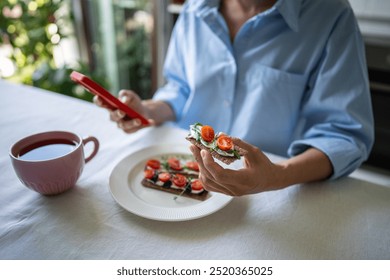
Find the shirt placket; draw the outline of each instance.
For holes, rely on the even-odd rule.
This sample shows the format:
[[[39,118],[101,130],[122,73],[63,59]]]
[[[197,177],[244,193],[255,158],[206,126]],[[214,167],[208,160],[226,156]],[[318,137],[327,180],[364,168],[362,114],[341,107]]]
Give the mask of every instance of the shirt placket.
[[[233,117],[233,109],[237,75],[237,67],[236,62],[233,51],[233,47],[230,41],[228,30],[226,25],[224,25],[220,15],[217,12],[213,14],[210,14],[204,18],[205,23],[208,25],[218,39],[222,42],[225,49],[225,55],[220,57],[222,57],[223,61],[219,62],[224,65],[223,70],[223,88],[217,89],[218,90],[217,94],[221,97],[221,103],[220,105],[222,110],[221,115],[223,116],[223,120],[220,125],[220,130],[226,133],[230,133]],[[224,51],[223,49],[220,51]]]

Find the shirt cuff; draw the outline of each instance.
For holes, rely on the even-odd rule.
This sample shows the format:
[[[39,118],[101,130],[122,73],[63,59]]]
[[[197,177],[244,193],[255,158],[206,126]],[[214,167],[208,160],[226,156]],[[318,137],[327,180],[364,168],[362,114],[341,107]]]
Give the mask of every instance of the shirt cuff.
[[[363,161],[367,159],[367,152],[363,150],[358,148],[355,144],[345,140],[346,139],[324,138],[315,138],[311,139],[307,139],[294,141],[290,146],[288,150],[288,156],[294,156],[299,154],[311,147],[315,148],[325,153],[330,160],[332,164],[333,168],[333,174],[329,179],[331,180],[339,178],[347,175],[351,173],[361,165]]]

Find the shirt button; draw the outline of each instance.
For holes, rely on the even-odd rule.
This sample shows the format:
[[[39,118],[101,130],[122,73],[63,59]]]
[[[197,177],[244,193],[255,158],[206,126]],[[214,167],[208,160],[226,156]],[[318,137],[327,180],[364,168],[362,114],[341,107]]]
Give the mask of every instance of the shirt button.
[[[231,105],[231,101],[230,101],[226,99],[223,101],[223,105],[226,107],[232,106]]]

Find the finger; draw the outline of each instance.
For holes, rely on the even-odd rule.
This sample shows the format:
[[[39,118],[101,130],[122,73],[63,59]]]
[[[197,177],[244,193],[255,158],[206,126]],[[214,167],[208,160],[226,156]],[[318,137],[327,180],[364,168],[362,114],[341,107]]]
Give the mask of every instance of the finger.
[[[117,122],[122,120],[126,115],[123,111],[119,110],[111,110],[110,113],[110,119],[113,121]]]
[[[232,137],[232,140],[234,144],[245,150],[249,152],[250,151],[254,148],[256,148],[256,147],[241,139],[240,138]]]
[[[109,105],[108,107],[107,105],[99,96],[94,96],[93,99],[93,103],[98,106],[104,108],[111,110],[110,109]]]
[[[234,144],[238,146],[247,151],[247,152],[244,157],[245,157],[247,165],[248,163],[254,162],[258,160],[258,158],[262,158],[265,159],[266,157],[266,155],[256,146],[250,144],[238,138],[232,138]]]
[[[118,122],[118,127],[122,129],[123,131],[127,133],[131,133],[139,130],[142,126],[142,122],[137,118],[136,119],[126,120],[127,121],[122,120]]]
[[[206,190],[210,192],[219,193],[230,196],[236,196],[230,189],[216,183],[215,182],[210,184],[204,184],[202,180],[201,181],[202,185],[203,184],[205,190]]]
[[[198,163],[200,171],[206,175],[207,176],[212,178],[212,176],[208,171],[206,167],[204,165],[202,157],[200,153],[201,151],[201,149],[200,149],[194,145],[191,145],[190,148],[195,158],[195,159]]]
[[[149,124],[146,126],[156,126],[156,123],[154,119],[148,119]]]
[[[201,162],[200,149],[194,145],[192,145],[189,147],[191,152],[192,152],[194,157],[197,162]]]
[[[132,93],[132,91],[131,90],[123,89],[121,91],[120,89],[118,96],[119,98],[133,94]]]
[[[224,168],[216,162],[214,160],[210,152],[209,152],[205,150],[200,151],[204,167],[211,176],[213,178],[218,182],[224,185],[230,183],[233,170]]]
[[[200,174],[199,172],[199,179],[203,186],[207,191],[214,192],[222,193],[227,195],[234,196],[234,194],[229,188],[225,186],[220,184],[209,177],[204,175],[205,174],[201,172]]]
[[[190,149],[194,155],[195,159],[198,162],[200,171],[199,175],[199,179],[205,188],[206,190],[221,193],[232,196],[236,195],[235,192],[235,187],[230,184],[221,184],[218,178],[214,178],[213,174],[209,172],[209,170],[200,153],[208,153],[208,152],[200,149],[193,144]],[[218,169],[220,168],[220,172],[224,172],[229,171],[224,169],[214,162],[213,158],[209,158],[209,164],[216,165],[215,167]]]
[[[130,90],[121,90],[119,93],[119,98],[121,101],[123,103],[131,107],[131,104],[132,106],[134,102],[135,103],[139,102],[139,96],[134,92]]]
[[[202,183],[206,185],[206,188],[213,188],[213,190],[219,192],[231,195],[233,195],[234,191],[234,186],[230,184],[231,180],[226,180],[227,176],[231,176],[231,170],[225,169],[215,162],[211,155],[208,151],[200,149],[193,144],[190,148],[194,155],[195,159],[199,165],[200,173],[199,177],[201,178]]]
[[[101,105],[103,104],[101,99],[97,96],[94,96],[93,99],[93,103],[99,106],[103,106]]]

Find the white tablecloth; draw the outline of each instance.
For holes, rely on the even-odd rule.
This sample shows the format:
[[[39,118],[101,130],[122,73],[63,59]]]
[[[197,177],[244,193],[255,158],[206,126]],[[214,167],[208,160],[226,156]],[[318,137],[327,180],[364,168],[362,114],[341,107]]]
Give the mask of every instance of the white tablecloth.
[[[187,132],[169,127],[149,128],[136,134],[128,135],[119,130],[109,119],[106,111],[89,103],[27,86],[13,85],[0,79],[0,259],[390,259],[390,177],[388,173],[366,175],[364,170],[356,172],[354,176],[336,181],[293,186],[283,190],[236,198],[218,212],[199,219],[181,222],[163,222],[142,218],[125,210],[114,201],[109,189],[109,177],[113,169],[122,158],[139,149],[158,143],[177,145],[185,143],[184,137]],[[49,130],[69,130],[84,136],[93,135],[100,140],[101,146],[98,155],[85,166],[84,171],[75,188],[59,196],[49,197],[42,196],[24,187],[17,178],[12,168],[8,153],[10,145],[26,135]]]

